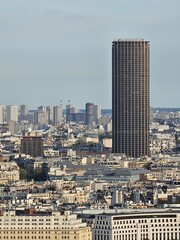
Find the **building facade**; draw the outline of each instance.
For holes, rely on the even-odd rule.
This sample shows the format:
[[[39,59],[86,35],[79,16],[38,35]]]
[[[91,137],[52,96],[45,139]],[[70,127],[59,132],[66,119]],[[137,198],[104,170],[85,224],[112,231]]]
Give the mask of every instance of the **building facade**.
[[[12,121],[17,122],[18,120],[19,113],[19,109],[18,106],[14,105],[7,105],[6,108],[6,122],[8,125],[10,121]]]
[[[86,103],[86,125],[90,125],[95,121],[94,116],[94,103]]]
[[[12,239],[19,240],[17,239],[27,240],[27,239],[31,240],[38,239],[61,240],[65,239],[74,240],[74,239],[79,240],[92,240],[92,235],[91,231],[89,227],[87,227],[86,223],[82,223],[82,219],[77,219],[77,215],[68,213],[62,214],[58,211],[50,212],[39,212],[32,210],[18,211],[9,211],[5,212],[0,210],[0,239]]]
[[[94,227],[93,232],[93,240],[143,240],[147,239],[154,240],[167,240],[180,239],[180,211],[176,210],[161,210],[155,209],[153,210],[145,210],[139,211],[135,210],[129,211],[121,210],[121,213],[117,213],[102,214],[96,215]]]
[[[5,120],[5,110],[4,106],[0,104],[0,124],[4,124]]]
[[[23,137],[21,140],[21,153],[23,153],[27,155],[31,155],[32,157],[36,157],[43,156],[43,139],[40,137]]]
[[[119,39],[112,42],[112,125],[112,137],[113,141],[112,148],[113,153],[122,153],[132,157],[137,157],[149,155],[149,76],[149,51],[150,47],[149,42],[142,39]]]

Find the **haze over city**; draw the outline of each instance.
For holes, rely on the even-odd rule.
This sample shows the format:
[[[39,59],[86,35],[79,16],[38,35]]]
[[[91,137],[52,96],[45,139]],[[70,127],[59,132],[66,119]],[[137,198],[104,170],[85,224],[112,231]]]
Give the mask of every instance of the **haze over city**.
[[[95,0],[88,1],[78,0],[60,1],[40,0],[36,1],[18,0],[8,0],[0,2],[0,77],[1,81],[0,96],[0,103],[5,105],[26,103],[31,108],[35,108],[40,105],[56,105],[62,98],[64,107],[69,98],[72,103],[80,108],[84,108],[85,102],[93,101],[105,108],[111,108],[111,45],[113,40],[119,38],[143,38],[150,41],[151,45],[151,106],[156,107],[179,107],[180,103],[179,96],[179,92],[180,84],[179,79],[180,57],[180,47],[179,49],[180,35],[179,29],[180,21],[180,13],[179,15],[180,3],[178,0],[171,1],[163,0],[129,0],[125,1]]]

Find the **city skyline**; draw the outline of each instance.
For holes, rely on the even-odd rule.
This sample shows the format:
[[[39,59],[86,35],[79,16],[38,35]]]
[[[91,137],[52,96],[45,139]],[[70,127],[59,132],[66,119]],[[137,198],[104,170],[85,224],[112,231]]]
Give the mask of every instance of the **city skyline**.
[[[0,3],[0,25],[1,29],[0,48],[1,53],[0,62],[0,75],[1,81],[0,96],[0,103],[4,105],[27,103],[31,110],[41,105],[54,105],[62,98],[64,105],[70,98],[72,103],[80,108],[84,108],[84,103],[89,102],[96,102],[103,108],[111,108],[111,43],[114,39],[121,38],[139,38],[149,39],[151,43],[151,107],[179,107],[178,91],[180,84],[178,80],[179,76],[179,63],[180,50],[179,46],[180,34],[178,29],[180,21],[180,16],[179,11],[180,3],[176,0],[172,3],[166,0],[154,1],[133,0],[118,2],[120,1],[98,0],[84,3],[82,0],[72,1],[56,1],[43,0],[34,1],[8,0]]]

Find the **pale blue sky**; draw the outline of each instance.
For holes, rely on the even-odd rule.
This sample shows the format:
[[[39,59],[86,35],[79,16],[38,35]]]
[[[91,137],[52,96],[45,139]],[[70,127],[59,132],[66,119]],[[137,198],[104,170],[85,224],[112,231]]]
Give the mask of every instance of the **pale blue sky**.
[[[155,107],[159,106],[166,107],[180,107],[180,9],[180,0],[135,0],[0,0],[0,103],[5,105],[10,104],[28,104],[31,108],[35,108],[40,105],[56,105],[62,98],[64,107],[69,98],[73,104],[82,109],[85,103],[90,101],[100,105],[104,108],[111,108],[111,44],[114,39],[121,38],[143,38],[150,41],[151,47],[151,105]]]

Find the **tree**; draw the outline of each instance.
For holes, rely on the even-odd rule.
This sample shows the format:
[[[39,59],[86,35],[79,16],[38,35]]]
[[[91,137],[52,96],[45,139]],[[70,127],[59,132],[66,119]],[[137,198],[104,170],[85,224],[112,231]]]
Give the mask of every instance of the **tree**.
[[[20,168],[20,179],[23,180],[28,180],[28,171],[24,168]]]
[[[34,170],[34,180],[37,181],[43,181],[47,180],[46,177],[45,172],[44,174],[43,168],[39,168],[41,167],[37,168]]]

